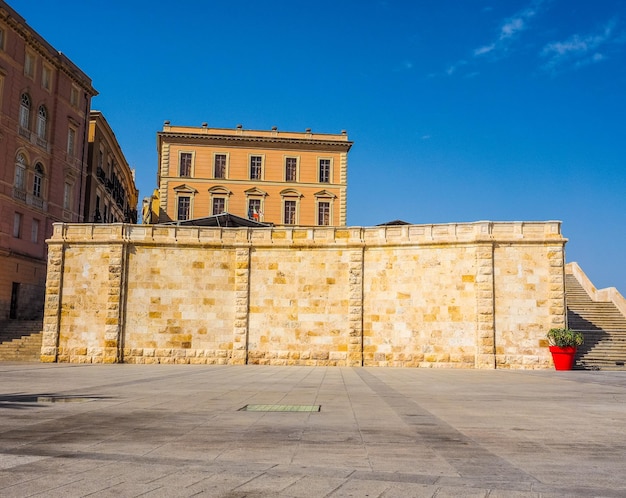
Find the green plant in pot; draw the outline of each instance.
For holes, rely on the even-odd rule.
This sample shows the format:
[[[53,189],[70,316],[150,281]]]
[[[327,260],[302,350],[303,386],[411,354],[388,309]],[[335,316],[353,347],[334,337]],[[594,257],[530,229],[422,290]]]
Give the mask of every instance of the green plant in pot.
[[[556,370],[571,370],[574,364],[576,351],[577,347],[584,343],[584,335],[580,332],[565,328],[552,328],[547,334],[547,338],[549,345],[550,352],[551,352]]]

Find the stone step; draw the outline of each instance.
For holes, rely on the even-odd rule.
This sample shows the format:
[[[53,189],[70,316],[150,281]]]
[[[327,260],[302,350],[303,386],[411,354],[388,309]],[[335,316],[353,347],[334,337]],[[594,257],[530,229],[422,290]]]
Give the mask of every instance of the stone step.
[[[0,361],[39,361],[41,352],[42,340],[42,332],[23,336],[0,344]]]
[[[40,332],[43,330],[43,324],[42,320],[8,320],[0,322],[0,343],[8,342],[14,339]]]
[[[626,371],[626,319],[612,302],[594,302],[575,277],[567,274],[565,280],[568,326],[575,330],[582,331],[585,336],[585,344],[578,348],[576,363],[576,368],[582,369]]]

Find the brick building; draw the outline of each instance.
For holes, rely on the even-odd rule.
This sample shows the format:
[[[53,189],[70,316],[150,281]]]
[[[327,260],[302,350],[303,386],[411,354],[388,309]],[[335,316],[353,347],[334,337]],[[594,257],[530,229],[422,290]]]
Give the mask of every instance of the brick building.
[[[88,121],[91,98],[97,94],[89,77],[65,56],[50,45],[17,13],[4,2],[0,0],[0,321],[10,318],[36,318],[42,315],[45,285],[47,253],[45,239],[52,234],[52,222],[83,222]]]
[[[137,223],[137,212],[138,192],[135,185],[134,171],[130,168],[112,129],[100,111],[91,111],[90,116],[88,142],[88,159],[85,201],[84,220],[88,222],[101,223]]]
[[[346,226],[347,156],[352,145],[345,131],[339,134],[313,134],[309,128],[304,133],[279,131],[275,128],[269,131],[245,130],[241,125],[234,129],[221,129],[217,128],[172,126],[166,121],[162,131],[157,133],[158,166],[158,195],[159,209],[158,222],[201,218],[227,212],[236,215],[275,225]]]

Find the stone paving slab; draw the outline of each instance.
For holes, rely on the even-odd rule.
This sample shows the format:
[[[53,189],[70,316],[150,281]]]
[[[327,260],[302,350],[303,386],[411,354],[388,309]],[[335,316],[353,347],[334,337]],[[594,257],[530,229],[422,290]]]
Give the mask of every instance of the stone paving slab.
[[[0,497],[148,496],[153,497],[428,497],[626,497],[626,374],[622,372],[585,372],[308,367],[155,365],[89,365],[0,363]],[[321,411],[240,411],[246,405],[291,406],[321,405]]]

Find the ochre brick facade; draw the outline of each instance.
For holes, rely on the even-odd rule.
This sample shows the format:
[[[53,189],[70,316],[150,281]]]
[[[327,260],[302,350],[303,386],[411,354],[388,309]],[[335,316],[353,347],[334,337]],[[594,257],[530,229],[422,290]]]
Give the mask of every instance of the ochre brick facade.
[[[85,362],[307,365],[492,368],[545,368],[551,365],[544,339],[547,329],[565,324],[564,287],[564,244],[559,222],[499,223],[479,222],[463,224],[325,228],[228,228],[57,224],[49,244],[49,266],[42,361]]]

